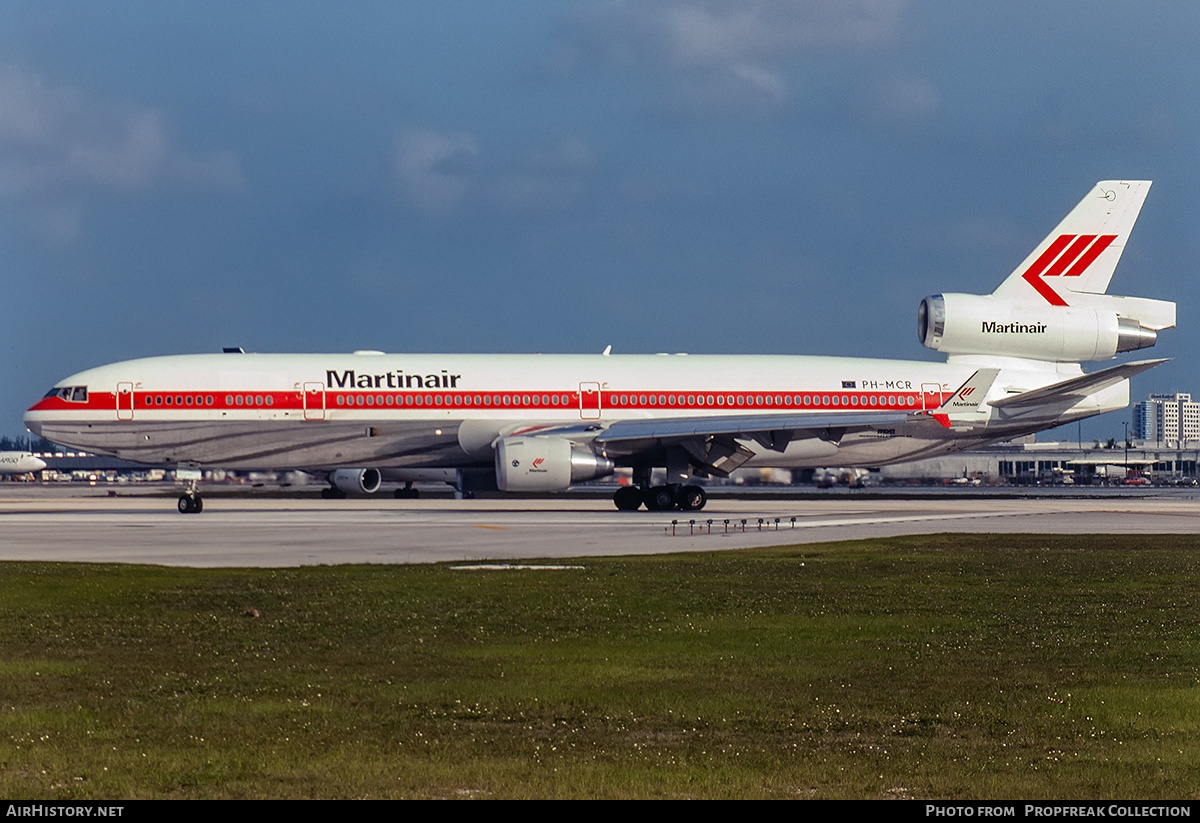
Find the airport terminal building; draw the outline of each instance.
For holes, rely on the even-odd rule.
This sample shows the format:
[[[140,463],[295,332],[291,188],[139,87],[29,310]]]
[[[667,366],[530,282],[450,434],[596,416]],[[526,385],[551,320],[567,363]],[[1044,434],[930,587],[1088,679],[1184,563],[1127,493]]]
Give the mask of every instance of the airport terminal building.
[[[962,478],[987,484],[1056,485],[1146,482],[1161,484],[1190,484],[1198,479],[1197,465],[1200,460],[1200,442],[1186,442],[1180,447],[1169,447],[1135,441],[1127,450],[1120,441],[1110,445],[1104,443],[1050,442],[1011,443],[948,456],[883,467],[880,473],[883,480],[896,482]]]

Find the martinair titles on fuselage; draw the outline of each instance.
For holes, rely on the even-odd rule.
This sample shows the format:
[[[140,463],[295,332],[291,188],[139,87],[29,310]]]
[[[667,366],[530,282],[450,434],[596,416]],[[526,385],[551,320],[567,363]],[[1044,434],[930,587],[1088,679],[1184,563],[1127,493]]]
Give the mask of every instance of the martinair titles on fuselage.
[[[401,370],[373,374],[359,373],[354,370],[344,370],[340,372],[333,370],[326,370],[326,388],[435,388],[448,389],[457,388],[462,375],[450,374],[445,369],[439,373],[423,375],[406,374]]]
[[[451,374],[446,370],[436,373],[424,375],[407,374],[402,370],[370,374],[350,369],[339,371],[326,369],[326,387],[330,389],[365,389],[388,388],[398,389],[411,388],[426,389],[430,388],[451,389],[458,388],[458,381],[462,378],[462,374]],[[903,379],[887,380],[876,380],[866,379],[861,381],[842,381],[842,388],[872,390],[912,390],[912,381]]]

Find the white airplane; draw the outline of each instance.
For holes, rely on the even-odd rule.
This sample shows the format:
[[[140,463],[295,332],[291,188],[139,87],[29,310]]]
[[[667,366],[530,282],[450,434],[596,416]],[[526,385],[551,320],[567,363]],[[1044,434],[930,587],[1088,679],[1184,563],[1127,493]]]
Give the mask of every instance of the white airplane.
[[[31,452],[15,451],[0,451],[0,475],[21,475],[41,471],[47,467],[47,463],[39,458],[35,457]]]
[[[617,509],[698,510],[706,504],[706,491],[688,480],[692,475],[724,476],[737,467],[877,466],[963,450],[1123,408],[1129,401],[1128,378],[1164,360],[1125,363],[1085,375],[1080,364],[1155,345],[1158,331],[1175,325],[1175,303],[1105,294],[1151,182],[1104,181],[1096,186],[991,295],[936,294],[918,306],[918,335],[924,346],[948,354],[946,363],[834,357],[638,355],[391,355],[369,350],[344,354],[208,354],[150,357],[90,369],[62,380],[25,414],[29,429],[56,443],[144,463],[176,465],[190,486],[178,502],[181,513],[200,511],[199,469],[305,469],[328,473],[331,495],[377,490],[382,479],[454,479],[461,491],[484,472],[499,490],[522,493],[553,492],[612,473],[617,466],[633,467],[634,483],[613,496]],[[667,483],[650,486],[654,468],[666,468]]]

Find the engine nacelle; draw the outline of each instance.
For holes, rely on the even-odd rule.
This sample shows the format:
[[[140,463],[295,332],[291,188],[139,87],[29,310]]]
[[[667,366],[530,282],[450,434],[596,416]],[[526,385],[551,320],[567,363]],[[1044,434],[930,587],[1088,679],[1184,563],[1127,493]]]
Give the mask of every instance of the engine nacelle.
[[[353,493],[374,494],[380,487],[382,479],[380,470],[368,468],[369,469],[338,469],[329,474],[328,479],[332,486],[345,493]]]
[[[925,347],[951,354],[982,354],[1010,356],[1054,362],[1077,362],[1112,358],[1118,353],[1151,347],[1157,342],[1156,329],[1107,307],[1106,303],[1124,308],[1125,304],[1117,301],[1129,301],[1129,305],[1163,302],[1096,295],[1089,298],[1092,305],[1058,307],[1015,304],[998,297],[962,294],[939,294],[924,298],[918,310],[918,337]]]
[[[528,437],[507,437],[500,440],[495,451],[496,480],[500,490],[508,492],[547,492],[564,491],[572,484],[609,475],[615,470],[611,460],[565,438],[548,436],[544,437],[532,436]]]

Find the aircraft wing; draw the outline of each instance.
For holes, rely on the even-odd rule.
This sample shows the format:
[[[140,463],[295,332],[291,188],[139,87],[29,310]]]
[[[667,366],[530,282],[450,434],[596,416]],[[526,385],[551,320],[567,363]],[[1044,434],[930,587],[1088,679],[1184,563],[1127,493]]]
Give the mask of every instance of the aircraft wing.
[[[757,453],[740,441],[752,440],[767,450],[782,452],[792,440],[819,438],[836,444],[847,432],[900,424],[918,417],[907,412],[879,411],[854,413],[759,414],[617,421],[595,436],[594,442],[618,451],[632,453],[675,447],[686,451],[692,463],[715,475],[726,476]]]
[[[976,409],[998,374],[999,369],[985,368],[977,371],[937,409],[932,412],[882,410],[847,413],[813,412],[786,414],[758,414],[667,419],[617,421],[595,437],[595,442],[612,445],[636,443],[640,441],[677,441],[689,439],[724,436],[758,440],[768,448],[776,448],[767,440],[782,441],[781,449],[788,441],[815,437],[836,442],[845,432],[943,417],[948,413],[963,408]],[[938,420],[941,425],[949,425],[947,420]]]
[[[792,440],[806,437],[822,437],[832,431],[858,430],[880,425],[899,424],[909,419],[909,413],[880,411],[851,414],[822,413],[719,416],[617,421],[596,436],[595,442],[611,445],[620,444],[633,444],[639,441],[677,441],[696,437],[725,436],[757,439],[760,435],[781,432],[793,433]]]
[[[850,412],[814,412],[783,414],[756,414],[617,421],[596,435],[593,442],[618,451],[630,453],[672,447],[682,447],[694,463],[710,473],[725,476],[756,454],[743,441],[754,441],[768,451],[782,452],[794,440],[818,439],[837,444],[848,432],[891,427],[925,421],[933,425],[950,426],[949,414],[964,408],[976,409],[999,372],[998,368],[979,369],[934,412],[883,410]]]
[[[1127,379],[1141,372],[1166,362],[1170,358],[1164,358],[1123,364],[1073,378],[1043,387],[1007,397],[989,401],[989,406],[1009,412],[1021,412],[1031,408],[1065,401],[1078,402],[1089,395]]]

